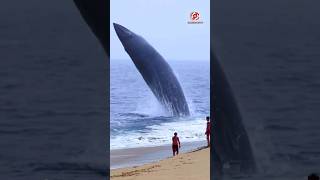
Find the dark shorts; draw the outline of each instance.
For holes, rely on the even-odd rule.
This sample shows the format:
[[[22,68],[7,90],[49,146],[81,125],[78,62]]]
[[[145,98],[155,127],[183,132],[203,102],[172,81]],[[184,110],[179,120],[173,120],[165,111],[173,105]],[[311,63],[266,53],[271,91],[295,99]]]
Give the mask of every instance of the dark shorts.
[[[177,152],[178,154],[179,150],[178,145],[172,145],[172,148],[173,152]]]

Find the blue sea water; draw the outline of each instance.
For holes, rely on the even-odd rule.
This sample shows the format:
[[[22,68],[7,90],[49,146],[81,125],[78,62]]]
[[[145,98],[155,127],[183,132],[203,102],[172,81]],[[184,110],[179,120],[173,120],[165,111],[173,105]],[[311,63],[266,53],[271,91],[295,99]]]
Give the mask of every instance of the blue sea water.
[[[217,55],[232,87],[249,137],[258,168],[258,172],[252,177],[244,176],[240,177],[238,173],[230,175],[229,179],[258,180],[305,180],[310,173],[320,173],[320,110],[320,75],[319,71],[320,65],[320,35],[320,24],[318,20],[320,13],[319,9],[320,1],[313,1],[285,0],[280,2],[276,0],[262,1],[245,0],[241,1],[233,0],[215,1],[211,11],[216,18],[213,22],[214,47]]]
[[[69,1],[57,2],[33,0],[28,2],[6,1],[0,7],[0,57],[1,61],[0,72],[0,180],[16,180],[47,179],[51,180],[74,179],[80,180],[97,179],[106,179],[107,160],[108,156],[105,146],[106,128],[108,112],[106,88],[107,74],[107,57],[99,43],[92,34],[90,30],[81,17],[73,2]]]
[[[182,87],[188,103],[191,113],[191,117],[174,117],[163,108],[152,93],[133,63],[129,58],[125,60],[111,60],[110,67],[110,148],[113,149],[154,146],[170,144],[173,133],[177,132],[182,142],[202,141],[206,139],[204,134],[206,125],[205,117],[209,115],[210,109],[210,62],[202,60],[186,61],[170,61],[168,62],[174,71]]]

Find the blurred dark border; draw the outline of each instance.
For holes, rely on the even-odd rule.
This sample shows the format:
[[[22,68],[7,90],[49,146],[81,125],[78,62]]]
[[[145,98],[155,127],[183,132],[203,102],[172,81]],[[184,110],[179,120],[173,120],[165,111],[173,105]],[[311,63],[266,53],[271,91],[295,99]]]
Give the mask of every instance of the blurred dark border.
[[[109,179],[109,59],[109,40],[109,1],[103,0],[95,0],[101,4],[96,11],[101,18],[98,24],[90,24],[91,30],[88,25],[73,1],[61,1],[35,0],[25,1],[14,0],[2,2],[0,8],[0,141],[0,179],[18,180],[23,179]],[[93,32],[104,35],[97,40]],[[84,11],[85,6],[78,7]],[[85,1],[92,4],[93,0]],[[95,11],[94,7],[91,11]]]

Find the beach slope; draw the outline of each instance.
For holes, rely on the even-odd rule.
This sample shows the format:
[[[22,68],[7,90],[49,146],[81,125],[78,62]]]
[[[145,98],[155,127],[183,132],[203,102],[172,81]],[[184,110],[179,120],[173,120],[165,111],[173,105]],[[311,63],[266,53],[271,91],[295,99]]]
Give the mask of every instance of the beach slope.
[[[180,154],[177,156],[165,159],[158,162],[152,163],[146,165],[133,167],[129,168],[124,168],[111,170],[111,179],[116,180],[161,180],[165,179],[186,180],[210,180],[210,148],[204,148],[192,152]]]

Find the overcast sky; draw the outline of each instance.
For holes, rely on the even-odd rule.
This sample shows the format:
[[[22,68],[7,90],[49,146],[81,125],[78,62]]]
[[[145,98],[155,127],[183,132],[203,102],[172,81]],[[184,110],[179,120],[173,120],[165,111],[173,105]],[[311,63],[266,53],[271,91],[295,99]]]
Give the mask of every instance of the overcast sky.
[[[112,23],[115,22],[124,26],[137,34],[141,35],[165,58],[169,61],[172,60],[205,60],[209,61],[210,35],[210,4],[210,0],[127,0],[111,0],[111,4],[110,35],[111,59],[127,59],[129,58],[115,32]],[[200,21],[203,21],[203,24],[188,24],[190,17],[190,13],[194,11],[200,12]]]

